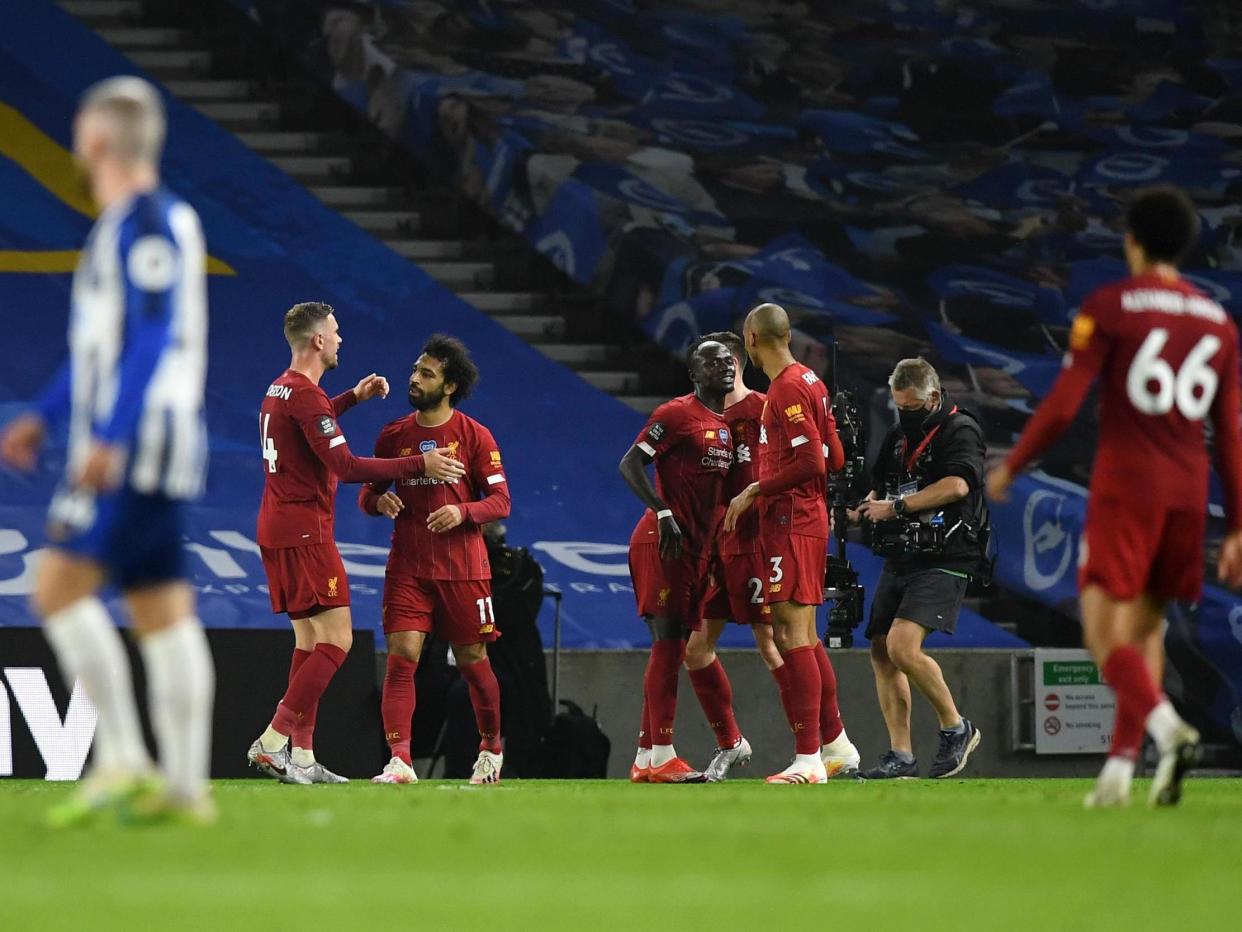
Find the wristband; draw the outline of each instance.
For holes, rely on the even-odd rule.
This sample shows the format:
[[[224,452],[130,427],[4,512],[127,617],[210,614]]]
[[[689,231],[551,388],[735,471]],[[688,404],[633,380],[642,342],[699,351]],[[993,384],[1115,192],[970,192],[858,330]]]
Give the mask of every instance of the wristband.
[[[665,518],[673,518],[673,512],[669,509],[663,509],[656,513],[657,520],[661,520]]]

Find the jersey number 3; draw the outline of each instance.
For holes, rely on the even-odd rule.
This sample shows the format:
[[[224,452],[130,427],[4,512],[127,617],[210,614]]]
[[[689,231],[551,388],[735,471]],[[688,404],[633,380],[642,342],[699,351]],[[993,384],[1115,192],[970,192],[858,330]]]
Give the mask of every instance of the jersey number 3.
[[[277,472],[277,463],[278,455],[273,438],[269,436],[268,429],[271,415],[268,413],[261,416],[261,435],[262,455],[267,465],[267,471],[273,474]]]
[[[1201,420],[1211,407],[1219,382],[1218,376],[1208,363],[1222,345],[1219,338],[1211,334],[1203,336],[1188,354],[1177,373],[1160,355],[1170,335],[1166,329],[1156,328],[1149,333],[1131,362],[1126,381],[1128,398],[1137,410],[1147,415],[1160,416],[1169,413],[1175,405],[1180,413],[1190,421]]]

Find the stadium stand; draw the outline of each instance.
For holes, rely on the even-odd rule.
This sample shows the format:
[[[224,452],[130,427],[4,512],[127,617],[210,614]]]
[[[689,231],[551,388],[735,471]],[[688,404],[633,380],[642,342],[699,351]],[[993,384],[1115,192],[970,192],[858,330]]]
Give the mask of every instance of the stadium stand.
[[[374,370],[401,384],[422,337],[437,329],[450,330],[471,345],[485,377],[469,409],[495,428],[515,491],[509,539],[531,547],[548,569],[547,581],[564,590],[565,646],[625,648],[646,637],[635,615],[624,552],[637,512],[616,476],[616,461],[643,422],[640,416],[534,350],[337,212],[324,207],[301,186],[194,109],[169,99],[170,145],[165,157],[165,181],[194,204],[203,219],[211,255],[210,477],[207,498],[194,509],[190,534],[204,622],[211,627],[283,627],[287,622],[269,611],[253,530],[261,482],[255,417],[265,386],[288,362],[278,320],[290,303],[314,295],[339,308],[345,340],[339,385]],[[0,305],[11,309],[22,351],[0,377],[0,418],[37,392],[62,355],[70,273],[93,214],[76,188],[66,141],[79,89],[101,76],[133,68],[126,60],[51,4],[39,4],[26,25],[5,37],[0,62],[0,99],[5,126],[1,184],[13,209],[5,213],[0,268]],[[44,507],[64,447],[56,446],[40,479],[4,482],[0,567],[0,624],[22,626],[34,623],[25,605],[32,556],[41,542]],[[387,547],[385,526],[357,512],[351,497],[341,499],[337,525],[359,625],[379,630],[379,593]],[[355,449],[365,452],[381,424],[408,411],[398,390],[388,401],[360,407],[343,421]],[[972,643],[994,646],[1021,642],[981,617],[973,616],[967,630]],[[47,46],[36,40],[41,27],[75,52],[72,67],[44,68]]]
[[[331,89],[563,271],[674,353],[699,333],[731,326],[758,300],[776,300],[797,313],[797,355],[823,371],[834,338],[842,349],[842,379],[865,388],[880,385],[893,359],[919,351],[956,377],[951,387],[984,413],[993,451],[1005,450],[1056,376],[1073,312],[1092,287],[1122,274],[1120,224],[1127,191],[1156,182],[1186,186],[1200,209],[1204,233],[1187,267],[1192,281],[1242,315],[1242,148],[1242,60],[1234,57],[1242,24],[1232,3],[1165,0],[947,5],[930,2],[766,3],[517,2],[498,7],[467,2],[323,3],[311,14],[284,0],[231,0],[270,29]],[[1021,613],[1023,602],[1072,612],[1076,547],[1094,413],[1085,410],[1076,431],[995,517],[1000,543],[1001,603]],[[1234,711],[1242,669],[1233,596],[1215,589],[1200,607],[1175,623],[1171,642],[1216,668],[1218,726],[1242,735],[1242,712]]]
[[[1081,37],[1058,38],[1057,13],[1038,3],[978,4],[946,14],[938,4],[855,2],[820,11],[803,4],[736,3],[727,17],[696,3],[512,3],[501,9],[468,3],[294,3],[281,0],[230,0],[265,29],[266,41],[413,155],[429,178],[451,186],[557,267],[569,282],[602,296],[612,316],[674,353],[703,330],[732,325],[756,299],[778,299],[797,314],[799,357],[823,370],[831,339],[842,347],[842,379],[867,390],[880,384],[894,358],[920,351],[956,377],[949,386],[982,409],[994,449],[1004,449],[1054,376],[1072,312],[1092,285],[1116,274],[1119,208],[1127,188],[1159,180],[1190,184],[1206,224],[1192,267],[1194,278],[1236,311],[1240,281],[1237,142],[1242,63],[1211,52],[1211,43],[1239,30],[1229,4],[1131,0],[1073,4]],[[234,356],[215,387],[230,415],[218,414],[214,488],[238,491],[209,501],[200,553],[252,589],[258,561],[236,545],[249,530],[246,395],[235,380],[247,362],[255,385],[281,364],[278,341],[224,349],[220,329],[290,301],[293,282],[358,313],[366,367],[406,365],[386,328],[415,319],[457,331],[476,344],[486,372],[520,371],[521,399],[492,377],[478,401],[519,469],[512,538],[533,544],[566,594],[567,644],[622,646],[637,640],[622,553],[633,510],[612,477],[615,454],[639,421],[546,360],[330,211],[186,108],[177,107],[171,182],[199,203],[219,259],[237,273],[214,277],[217,352]],[[1090,424],[994,518],[1002,546],[997,576],[1011,605],[1069,606]],[[272,113],[203,99],[233,91],[184,85],[219,77],[201,52],[160,52],[160,39],[102,32],[137,65],[173,74],[201,111],[271,152]],[[1190,654],[1210,656],[1218,724],[1231,729],[1241,668],[1233,596],[1216,589],[1178,628]],[[490,312],[486,274],[468,281],[436,264],[447,258],[400,219],[381,188],[370,202],[336,204],[415,261]],[[55,105],[35,123],[60,139],[75,87],[125,61],[95,45],[83,64],[51,79],[30,59],[22,94],[56,81]],[[342,519],[342,536],[354,542],[361,605],[383,534],[351,513]],[[209,623],[253,623],[262,595],[207,591]],[[331,203],[338,164],[286,155],[283,166]],[[63,277],[5,275],[3,285],[28,304],[35,293],[63,300]],[[955,642],[1010,646],[1018,640],[974,614]],[[37,540],[38,510],[29,506],[6,559],[15,562]],[[11,376],[10,399],[28,394],[45,362],[31,356]],[[553,357],[548,330],[511,329]],[[566,435],[564,398],[572,398],[583,426]],[[356,435],[374,429],[383,415],[360,410]],[[137,21],[141,3],[107,4]],[[68,0],[62,6],[90,18],[92,3]],[[566,481],[549,474],[548,460],[565,462]],[[854,548],[866,582],[875,568]],[[18,109],[33,120],[42,100]],[[58,334],[59,319],[36,324]]]

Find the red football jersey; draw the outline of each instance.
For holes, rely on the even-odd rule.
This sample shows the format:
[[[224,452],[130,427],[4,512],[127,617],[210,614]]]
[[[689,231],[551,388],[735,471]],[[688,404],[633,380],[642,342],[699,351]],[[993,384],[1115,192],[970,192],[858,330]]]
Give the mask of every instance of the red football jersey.
[[[734,447],[734,462],[725,483],[725,505],[758,479],[759,442],[762,414],[766,395],[759,392],[752,392],[724,410],[724,418],[732,435]],[[726,556],[752,553],[760,551],[759,528],[759,509],[752,507],[742,514],[733,532],[722,533],[719,543],[719,552]]]
[[[491,579],[491,571],[480,525],[506,517],[510,512],[510,495],[498,445],[487,428],[456,409],[446,423],[435,427],[421,426],[414,412],[383,427],[375,446],[376,457],[403,457],[445,448],[467,468],[462,479],[450,484],[423,476],[398,481],[395,490],[405,505],[394,521],[388,571],[408,574],[420,579],[449,580]],[[433,534],[426,526],[428,515],[445,505],[455,505],[463,509],[463,524],[446,532]],[[368,514],[376,514],[375,501],[392,483],[384,482],[363,486],[358,503]]]
[[[771,382],[761,417],[759,475],[761,482],[771,480],[793,463],[801,446],[808,445],[828,460],[830,444],[837,443],[835,422],[826,385],[808,366],[795,362],[786,367]],[[825,479],[820,475],[774,495],[764,495],[759,499],[760,519],[764,533],[791,533],[826,538],[829,534]]]
[[[303,375],[292,370],[287,370],[270,385],[260,409],[259,421],[265,483],[257,523],[257,542],[262,546],[272,548],[295,547],[334,541],[334,500],[338,479],[325,463],[330,451],[346,443],[336,418],[357,401],[351,390],[331,401],[322,388]]]
[[[733,441],[725,419],[702,404],[694,394],[677,397],[657,407],[635,441],[635,445],[654,458],[656,466],[656,490],[667,504],[683,533],[683,545],[691,554],[702,555],[709,553],[717,535],[727,504],[724,494],[725,482],[733,460]],[[659,541],[655,513],[647,509],[632,534],[631,544]]]
[[[1209,471],[1203,419],[1210,414],[1217,431],[1217,444],[1230,528],[1242,527],[1242,451],[1239,447],[1239,368],[1236,326],[1223,309],[1188,282],[1146,275],[1105,286],[1088,297],[1074,321],[1063,371],[1009,457],[1010,468],[1016,472],[1050,444],[1072,420],[1097,374],[1101,377],[1098,447],[1091,484],[1091,495],[1133,502],[1136,507],[1207,508]]]

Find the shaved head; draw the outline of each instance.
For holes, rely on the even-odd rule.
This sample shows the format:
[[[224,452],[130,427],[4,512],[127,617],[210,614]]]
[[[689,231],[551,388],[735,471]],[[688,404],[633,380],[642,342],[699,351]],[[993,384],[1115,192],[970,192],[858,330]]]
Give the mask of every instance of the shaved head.
[[[771,303],[762,303],[751,310],[745,319],[743,333],[745,348],[751,362],[771,378],[792,360],[790,349],[791,328],[788,314],[781,306]],[[769,372],[769,366],[775,367]]]
[[[787,343],[790,336],[790,323],[786,311],[778,305],[764,302],[750,311],[745,322],[745,328],[752,333],[758,341],[771,345]]]

